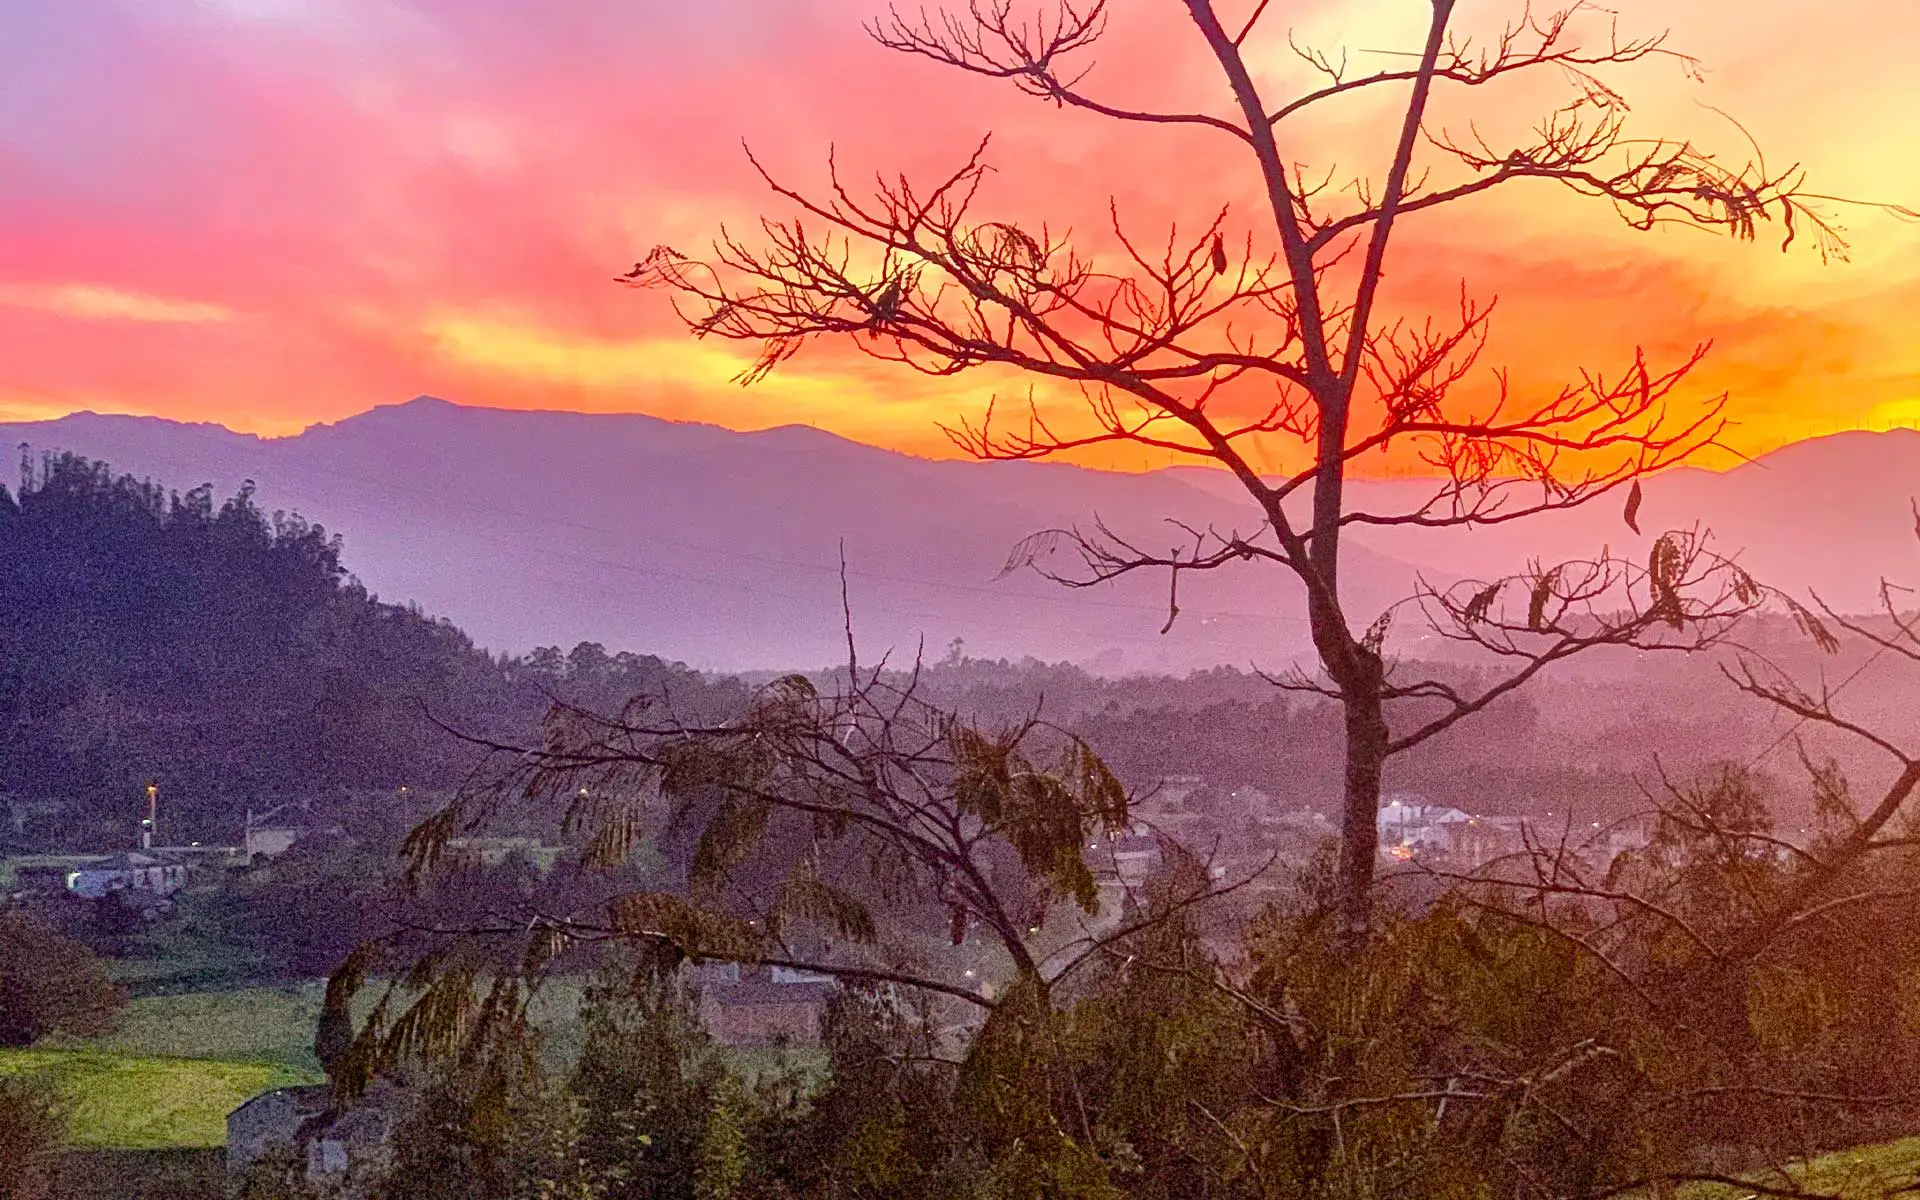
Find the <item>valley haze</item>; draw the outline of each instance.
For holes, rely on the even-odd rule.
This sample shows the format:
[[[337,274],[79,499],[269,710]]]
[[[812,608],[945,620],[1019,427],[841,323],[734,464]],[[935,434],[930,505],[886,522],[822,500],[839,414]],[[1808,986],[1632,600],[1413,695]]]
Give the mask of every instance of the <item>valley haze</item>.
[[[1147,547],[1187,540],[1169,517],[1196,527],[1255,529],[1255,516],[1230,476],[1194,467],[1127,475],[1063,464],[933,461],[856,443],[805,425],[746,432],[646,416],[475,408],[423,396],[278,439],[150,417],[75,413],[55,420],[0,425],[0,433],[30,456],[68,450],[180,490],[208,482],[222,495],[253,479],[263,509],[295,511],[345,538],[347,567],[384,600],[417,603],[498,652],[590,641],[660,654],[716,671],[816,667],[845,657],[839,559],[844,542],[851,607],[863,659],[941,657],[956,637],[971,656],[1073,660],[1106,675],[1233,665],[1278,668],[1309,652],[1297,581],[1254,563],[1181,579],[1181,615],[1167,635],[1164,574],[1073,591],[1026,571],[1001,576],[1010,548],[1028,533],[1100,520]],[[1611,497],[1572,512],[1472,530],[1371,529],[1351,533],[1343,562],[1347,595],[1363,622],[1425,579],[1485,578],[1602,549],[1638,556],[1662,529],[1700,527],[1762,581],[1855,612],[1875,607],[1879,578],[1918,579],[1909,481],[1920,476],[1920,432],[1842,433],[1790,445],[1724,473],[1684,467],[1648,479],[1636,536]],[[1355,499],[1432,484],[1400,479],[1349,483]]]

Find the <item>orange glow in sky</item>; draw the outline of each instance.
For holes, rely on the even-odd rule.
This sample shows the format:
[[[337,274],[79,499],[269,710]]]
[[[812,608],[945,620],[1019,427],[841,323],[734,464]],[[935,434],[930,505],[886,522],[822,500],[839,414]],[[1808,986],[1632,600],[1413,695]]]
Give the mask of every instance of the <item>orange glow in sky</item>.
[[[1242,229],[1260,229],[1254,179],[1206,133],[1122,127],[876,47],[860,32],[879,0],[173,0],[7,6],[0,28],[0,421],[86,410],[144,413],[278,434],[425,393],[485,406],[643,412],[752,429],[801,421],[914,453],[952,454],[937,428],[1018,382],[1002,377],[929,380],[822,345],[749,390],[729,382],[751,349],[688,338],[659,295],[621,289],[611,277],[657,242],[688,246],[778,208],[749,171],[743,139],[784,179],[818,185],[830,142],[853,177],[950,170],[991,129],[996,169],[982,204],[1021,220],[1097,228],[1110,194],[1142,223],[1203,219],[1230,202]],[[1750,245],[1692,231],[1627,232],[1605,208],[1540,187],[1409,226],[1389,275],[1399,305],[1452,307],[1460,282],[1500,303],[1486,362],[1541,382],[1616,363],[1638,343],[1663,356],[1714,339],[1693,394],[1732,391],[1733,445],[1746,453],[1837,428],[1920,423],[1920,228],[1867,209],[1837,211],[1852,243],[1851,261],[1823,266],[1810,249],[1779,253],[1777,226]],[[1615,0],[1623,32],[1660,31],[1708,67],[1697,83],[1668,64],[1641,64],[1622,77],[1639,127],[1744,155],[1733,113],[1774,162],[1800,161],[1823,192],[1920,206],[1920,4],[1884,0],[1839,6],[1814,0]],[[1196,104],[1224,111],[1226,95],[1182,7],[1173,0],[1115,0],[1113,28],[1085,90],[1127,102]],[[1427,0],[1316,0],[1280,4],[1258,61],[1275,87],[1298,76],[1283,37],[1357,51],[1416,45]],[[1376,148],[1384,110],[1357,101],[1302,149],[1316,161],[1359,166]],[[1519,5],[1463,0],[1459,29],[1495,30]]]

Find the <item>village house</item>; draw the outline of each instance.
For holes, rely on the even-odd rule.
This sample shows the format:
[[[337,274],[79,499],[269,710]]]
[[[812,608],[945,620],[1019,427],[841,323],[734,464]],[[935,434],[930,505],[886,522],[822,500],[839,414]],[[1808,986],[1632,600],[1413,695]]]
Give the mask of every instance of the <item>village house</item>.
[[[448,866],[470,869],[496,869],[516,858],[529,864],[542,874],[550,870],[563,852],[559,847],[549,846],[536,837],[493,836],[489,837],[458,837],[449,839],[444,850],[444,858]]]
[[[336,1200],[357,1200],[365,1181],[377,1177],[388,1163],[398,1090],[380,1086],[348,1108],[335,1110],[327,1084],[276,1089],[250,1099],[227,1114],[226,1172],[230,1181],[238,1181],[252,1168],[273,1156],[280,1156],[291,1171],[297,1171],[313,1191]]]
[[[1130,888],[1142,885],[1162,861],[1162,852],[1159,839],[1144,827],[1137,824],[1112,840],[1108,848],[1112,863],[1112,870],[1122,884]]]
[[[821,1039],[821,1022],[835,982],[825,975],[779,967],[744,966],[736,963],[709,963],[697,968],[694,975],[701,988],[701,1017],[709,1032],[724,1045],[737,1046],[781,1044],[797,1046],[817,1046]]]
[[[396,1114],[381,1104],[363,1102],[338,1113],[324,1115],[308,1126],[305,1142],[306,1177],[309,1184],[347,1200],[353,1200],[361,1194],[364,1180],[377,1178],[388,1168]]]
[[[35,855],[13,860],[13,874],[6,898],[18,905],[42,905],[69,897],[68,878],[78,867],[91,860],[91,856],[61,855]]]
[[[1476,869],[1531,848],[1566,854],[1591,869],[1605,871],[1620,855],[1644,849],[1651,839],[1651,825],[1644,820],[1569,825],[1564,821],[1528,817],[1473,815],[1449,806],[1431,804],[1418,794],[1398,793],[1386,796],[1379,810],[1380,850],[1383,856],[1403,860],[1445,860],[1455,869]]]
[[[91,899],[96,899],[118,892],[146,893],[159,898],[169,897],[187,884],[188,867],[185,863],[174,857],[139,851],[129,852],[83,862],[67,874],[66,887],[72,894]]]
[[[230,1112],[226,1119],[227,1140],[226,1166],[229,1177],[238,1177],[276,1149],[295,1147],[301,1127],[324,1113],[328,1102],[328,1089],[325,1084],[275,1089],[251,1098]]]
[[[242,854],[246,862],[276,858],[285,853],[307,833],[303,811],[290,804],[279,806],[257,815],[250,807],[244,816]]]
[[[1524,822],[1521,818],[1470,816],[1467,821],[1450,826],[1451,855],[1465,866],[1478,867],[1516,852],[1525,847]]]
[[[1404,860],[1425,855],[1453,853],[1455,847],[1456,835],[1474,819],[1458,808],[1428,803],[1422,795],[1409,793],[1393,793],[1384,797],[1378,811],[1378,828],[1381,853]]]
[[[307,801],[294,801],[257,813],[249,808],[244,816],[242,854],[245,862],[252,863],[277,858],[289,851],[297,842],[322,834],[337,835],[343,832],[339,825],[315,820]]]

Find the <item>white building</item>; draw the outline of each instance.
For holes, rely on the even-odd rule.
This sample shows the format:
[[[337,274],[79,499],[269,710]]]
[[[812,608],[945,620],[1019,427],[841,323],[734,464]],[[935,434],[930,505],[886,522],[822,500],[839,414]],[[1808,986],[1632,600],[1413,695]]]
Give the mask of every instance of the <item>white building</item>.
[[[1398,793],[1384,797],[1378,812],[1377,825],[1382,853],[1407,859],[1418,854],[1453,852],[1460,835],[1474,820],[1469,814],[1449,806],[1430,804],[1418,794]]]
[[[186,885],[187,869],[183,863],[139,852],[130,852],[83,863],[66,875],[67,890],[84,897],[97,898],[119,891],[148,892],[160,897],[168,896]]]

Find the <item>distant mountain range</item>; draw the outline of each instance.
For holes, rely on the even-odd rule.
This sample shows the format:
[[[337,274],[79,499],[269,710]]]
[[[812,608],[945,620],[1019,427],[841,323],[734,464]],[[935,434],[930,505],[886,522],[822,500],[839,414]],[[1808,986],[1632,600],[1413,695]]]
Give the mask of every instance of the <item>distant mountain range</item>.
[[[262,507],[295,511],[345,536],[347,565],[376,593],[451,618],[483,645],[506,651],[589,640],[723,669],[816,666],[845,659],[839,564],[843,543],[854,626],[863,659],[943,655],[956,637],[972,655],[1069,659],[1102,671],[1175,670],[1226,663],[1281,667],[1307,649],[1297,586],[1284,572],[1253,563],[1181,581],[1181,618],[1165,636],[1165,576],[1071,591],[1024,572],[998,578],[1010,548],[1027,533],[1098,518],[1143,544],[1173,546],[1185,539],[1168,521],[1252,529],[1251,513],[1228,476],[1193,468],[1127,475],[1057,464],[937,462],[861,445],[806,426],[745,433],[642,416],[476,409],[424,397],[282,438],[260,438],[209,425],[90,413],[0,427],[7,444],[76,452],[180,489],[211,481],[223,495],[252,478]],[[1920,488],[1920,433],[1844,434],[1794,445],[1726,473],[1680,470],[1648,481],[1642,529],[1702,524],[1761,577],[1856,609],[1871,605],[1881,574],[1920,583],[1920,554],[1908,497]],[[1469,533],[1369,530],[1343,561],[1349,603],[1368,615],[1406,594],[1418,573],[1431,579],[1504,573],[1525,563],[1640,545],[1610,501],[1594,509]],[[1359,484],[1358,494],[1416,486],[1399,481]]]
[[[1582,508],[1516,522],[1442,534],[1411,528],[1367,528],[1363,538],[1372,549],[1423,570],[1483,579],[1514,570],[1530,560],[1546,562],[1591,554],[1605,546],[1622,553],[1642,553],[1659,531],[1696,528],[1706,531],[1717,551],[1733,556],[1759,580],[1805,598],[1811,592],[1844,613],[1879,610],[1881,581],[1920,590],[1920,430],[1894,429],[1884,432],[1850,431],[1793,443],[1725,472],[1684,467],[1647,479],[1638,523],[1648,536],[1634,535],[1622,521],[1622,493]],[[1186,470],[1175,474],[1222,497],[1237,495],[1235,483],[1216,472]],[[1380,509],[1383,491],[1405,491],[1410,498],[1419,483],[1395,481],[1361,483],[1350,492]]]

